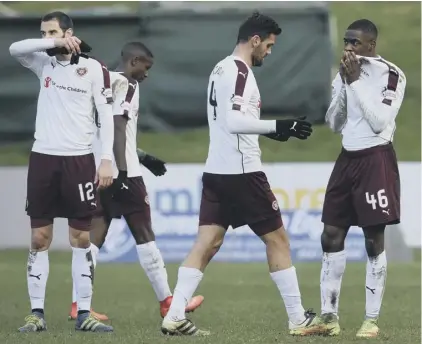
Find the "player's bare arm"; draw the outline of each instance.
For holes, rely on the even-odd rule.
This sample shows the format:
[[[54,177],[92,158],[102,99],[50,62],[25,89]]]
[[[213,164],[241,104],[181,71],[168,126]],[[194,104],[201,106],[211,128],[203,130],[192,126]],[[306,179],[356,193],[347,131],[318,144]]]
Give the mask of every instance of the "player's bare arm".
[[[114,116],[114,144],[113,148],[115,160],[117,167],[119,171],[127,171],[126,152],[126,128],[128,120],[127,116]]]
[[[114,115],[114,143],[113,147],[115,162],[118,170],[118,174],[117,178],[113,183],[113,189],[117,190],[124,189],[124,185],[127,185],[127,181],[128,171],[126,157],[126,146],[127,142],[126,135],[126,129],[128,121],[128,116],[122,115]]]
[[[346,68],[346,81],[350,86],[358,101],[359,105],[362,110],[363,117],[367,120],[372,130],[375,134],[379,134],[383,132],[389,124],[394,120],[398,113],[404,97],[404,92],[406,84],[406,80],[405,75],[391,66],[389,72],[385,77],[385,84],[388,84],[388,77],[396,79],[399,86],[394,90],[387,90],[383,99],[380,99],[380,93],[382,92],[377,85],[373,85],[366,80],[359,78],[361,67],[362,64],[369,63],[364,57],[357,56],[354,52],[349,52],[345,60]]]

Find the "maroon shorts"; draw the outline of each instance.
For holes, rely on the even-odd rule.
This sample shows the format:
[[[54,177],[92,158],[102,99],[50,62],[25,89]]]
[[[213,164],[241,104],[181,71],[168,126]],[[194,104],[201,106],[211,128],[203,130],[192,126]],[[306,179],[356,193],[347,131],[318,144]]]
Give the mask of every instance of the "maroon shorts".
[[[400,179],[396,155],[392,144],[388,144],[357,151],[347,151],[343,149],[336,162],[327,187],[322,216],[322,222],[328,225],[345,228],[352,226],[366,227],[378,225],[400,224]]]
[[[78,219],[91,218],[96,207],[96,189],[94,185],[95,175],[96,171],[95,162],[93,154],[77,156],[57,156],[31,152],[29,162],[27,181],[27,200],[26,209],[27,213],[30,217],[35,219],[50,220],[59,217],[71,219]]]
[[[150,206],[147,191],[142,177],[127,178],[127,189],[118,190],[113,196],[110,192],[110,189],[104,189],[99,192],[99,200],[97,209],[94,216],[104,216],[109,219],[118,218],[136,213],[140,214],[139,218],[145,223],[151,223],[151,217]]]
[[[267,234],[283,226],[281,215],[277,201],[271,189],[264,172],[254,172],[245,174],[229,175],[223,175],[204,173],[202,179],[203,185],[199,218],[199,225],[211,225],[215,224],[224,227],[226,230],[230,225],[234,228],[247,225],[259,236]]]

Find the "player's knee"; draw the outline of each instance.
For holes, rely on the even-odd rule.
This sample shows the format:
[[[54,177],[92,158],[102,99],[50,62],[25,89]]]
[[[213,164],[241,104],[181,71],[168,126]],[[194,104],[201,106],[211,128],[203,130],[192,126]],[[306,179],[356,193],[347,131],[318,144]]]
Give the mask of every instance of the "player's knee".
[[[131,230],[134,238],[137,245],[141,245],[146,244],[150,242],[155,241],[155,235],[150,224],[148,225],[144,225],[140,224]]]
[[[263,242],[264,242],[268,249],[274,249],[278,251],[286,251],[290,250],[290,244],[287,232],[283,226],[278,229],[269,233],[266,234],[260,237]]]
[[[90,239],[89,232],[80,230],[70,227],[69,234],[69,238],[70,244],[72,247],[79,248],[87,248],[91,245]]]
[[[44,227],[36,228],[32,229],[31,242],[31,249],[36,251],[40,251],[47,250],[49,247],[51,243],[52,239],[52,230],[50,226],[46,226],[48,227]]]
[[[96,216],[92,219],[91,224],[91,229],[89,233],[91,243],[93,244],[100,249],[103,245],[108,232],[108,229],[111,221],[110,221],[102,216]]]
[[[365,238],[365,245],[367,253],[369,257],[375,257],[382,253],[384,250],[384,234],[385,226],[381,226],[377,227],[365,228],[363,230]]]
[[[221,227],[211,226],[200,226],[199,234],[195,243],[194,248],[197,252],[199,252],[203,255],[210,258],[210,259],[218,252],[224,241],[225,229]]]
[[[151,223],[150,216],[145,214],[145,212],[134,212],[136,213],[129,214],[124,216],[130,230],[135,241],[137,245],[142,245],[150,242],[155,241],[155,235]]]
[[[323,231],[321,235],[321,244],[323,252],[338,252],[344,250],[344,244],[345,234],[347,231],[337,227],[325,225]]]

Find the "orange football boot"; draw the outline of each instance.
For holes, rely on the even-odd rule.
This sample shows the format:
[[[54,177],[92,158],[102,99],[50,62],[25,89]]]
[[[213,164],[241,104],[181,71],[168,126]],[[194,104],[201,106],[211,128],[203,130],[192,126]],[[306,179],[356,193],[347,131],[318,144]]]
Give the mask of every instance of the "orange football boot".
[[[204,300],[204,297],[201,295],[197,295],[199,296],[194,296],[190,301],[186,307],[185,311],[188,313],[195,311],[198,307],[200,307]],[[167,314],[169,310],[173,297],[174,296],[169,296],[164,300],[160,302],[160,309],[161,317],[164,318]]]
[[[76,320],[78,311],[77,308],[77,303],[75,302],[73,302],[71,308],[68,319],[71,320]],[[110,319],[105,314],[101,314],[96,312],[91,309],[91,315],[100,321],[106,321]]]

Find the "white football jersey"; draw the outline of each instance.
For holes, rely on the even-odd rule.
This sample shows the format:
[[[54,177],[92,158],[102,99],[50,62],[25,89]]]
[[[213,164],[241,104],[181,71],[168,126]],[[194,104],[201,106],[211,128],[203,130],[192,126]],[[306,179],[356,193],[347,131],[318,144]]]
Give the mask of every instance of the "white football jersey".
[[[92,145],[95,135],[93,125],[96,105],[111,103],[112,98],[109,73],[106,66],[94,59],[79,58],[79,64],[71,65],[69,61],[59,61],[43,52],[39,52],[17,57],[18,61],[25,67],[34,72],[40,80],[40,90],[38,100],[36,121],[35,138],[32,151],[52,155],[71,156],[88,154],[92,152]]]
[[[114,116],[127,116],[128,120],[126,128],[126,157],[128,177],[134,177],[141,176],[142,172],[137,153],[137,127],[139,104],[139,88],[136,80],[130,80],[121,73],[110,71],[112,89],[113,105],[113,112]],[[98,129],[94,146],[94,153],[97,167],[99,166],[100,160],[101,145],[99,137],[99,131]],[[118,174],[118,170],[113,155],[114,177],[116,178]],[[101,125],[101,123],[97,123],[97,125]]]
[[[332,87],[333,91],[331,107],[335,102],[340,92],[345,92],[346,96],[346,104],[345,106],[347,117],[341,131],[342,137],[342,144],[345,149],[352,151],[364,149],[388,143],[393,141],[396,126],[395,119],[401,106],[404,96],[406,84],[406,78],[403,72],[395,65],[379,57],[375,58],[370,58],[364,57],[365,61],[361,64],[361,72],[359,80],[350,85],[342,83],[341,77],[338,73],[333,82]],[[380,116],[382,120],[388,121],[386,127],[380,132],[374,129],[374,124],[367,118],[374,118]]]
[[[231,134],[228,129],[227,122],[228,115],[243,116],[260,119],[261,98],[255,77],[252,71],[245,62],[236,56],[228,56],[216,65],[210,75],[207,94],[207,111],[210,139],[208,156],[206,161],[205,172],[216,174],[240,174],[258,171],[262,171],[261,156],[261,151],[259,147],[259,134]]]

